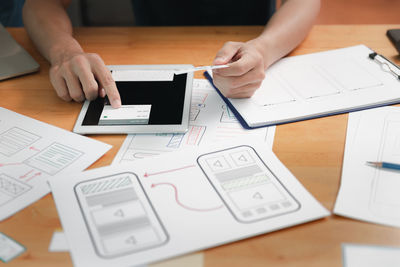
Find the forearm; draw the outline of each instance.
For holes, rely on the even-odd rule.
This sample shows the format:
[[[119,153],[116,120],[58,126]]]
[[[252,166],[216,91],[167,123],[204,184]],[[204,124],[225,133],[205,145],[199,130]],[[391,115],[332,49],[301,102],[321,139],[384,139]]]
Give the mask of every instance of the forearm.
[[[257,46],[263,55],[265,68],[267,68],[276,61],[290,52],[304,39],[311,28],[319,12],[320,6],[320,0],[286,0],[283,4],[270,20],[266,26],[262,34],[257,38],[251,41]]]
[[[52,64],[61,60],[66,54],[77,53],[82,53],[82,48],[72,36],[72,26],[68,16],[65,10],[66,5],[69,3],[69,0],[26,0],[23,10],[23,15],[24,23],[29,35],[42,55]]]

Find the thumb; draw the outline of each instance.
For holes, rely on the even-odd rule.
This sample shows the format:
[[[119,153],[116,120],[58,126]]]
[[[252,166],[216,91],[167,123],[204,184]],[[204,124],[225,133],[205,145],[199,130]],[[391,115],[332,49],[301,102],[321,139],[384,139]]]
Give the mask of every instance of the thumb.
[[[228,42],[223,45],[223,46],[217,53],[215,58],[213,62],[213,65],[218,65],[225,64],[229,63],[236,54],[241,46],[241,43],[237,42]]]

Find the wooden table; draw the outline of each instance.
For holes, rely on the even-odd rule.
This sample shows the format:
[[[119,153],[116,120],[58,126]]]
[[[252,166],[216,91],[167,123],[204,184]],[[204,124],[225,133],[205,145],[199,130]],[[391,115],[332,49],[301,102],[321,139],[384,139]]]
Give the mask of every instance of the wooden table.
[[[369,244],[400,246],[400,229],[357,221],[333,215],[324,219],[207,250],[203,253],[205,267],[221,266],[341,266],[341,244],[345,242]],[[184,64],[209,65],[219,48],[227,41],[245,41],[255,37],[261,32],[262,27],[190,27],[172,28],[80,28],[75,31],[76,37],[87,52],[99,53],[107,64]],[[334,116],[278,126],[273,150],[281,160],[310,192],[328,209],[332,210],[339,187],[345,142],[347,115]],[[0,82],[0,106],[42,121],[68,130],[72,129],[80,109],[81,104],[64,102],[57,97],[49,81],[48,64],[35,50],[24,29],[9,28],[9,32],[41,65],[41,71],[35,74]],[[51,193],[44,198],[8,219],[0,223],[0,231],[11,236],[27,247],[27,252],[7,265],[12,266],[71,266],[71,260],[68,253],[48,253],[48,246],[54,230],[61,226]],[[400,64],[400,57],[385,35],[387,28],[400,28],[400,25],[332,25],[328,26],[316,25],[307,38],[291,55],[303,54],[354,45],[362,43]],[[124,135],[89,136],[112,145],[113,149],[95,163],[92,168],[109,165],[116,154],[125,137]],[[196,78],[201,78],[201,74],[196,74]]]

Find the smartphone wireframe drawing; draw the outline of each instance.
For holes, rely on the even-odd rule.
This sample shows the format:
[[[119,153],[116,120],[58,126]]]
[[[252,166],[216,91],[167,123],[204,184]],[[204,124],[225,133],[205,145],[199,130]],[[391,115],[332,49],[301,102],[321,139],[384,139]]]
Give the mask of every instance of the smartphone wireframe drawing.
[[[374,176],[371,193],[370,206],[372,212],[380,216],[400,218],[399,209],[400,211],[400,173],[399,171],[377,168],[374,171]],[[396,163],[400,163],[400,113],[392,112],[386,116],[383,128],[377,161],[383,161]]]
[[[300,208],[300,204],[269,169],[252,147],[243,145],[224,150],[202,155],[196,160],[210,182],[232,214],[235,219],[243,223],[249,223],[293,212]]]
[[[97,254],[101,257],[107,258],[111,258],[141,251],[162,245],[168,241],[168,236],[166,231],[148,198],[137,176],[133,173],[121,173],[114,175],[95,179],[79,183],[75,187],[75,193],[77,198],[88,230]]]

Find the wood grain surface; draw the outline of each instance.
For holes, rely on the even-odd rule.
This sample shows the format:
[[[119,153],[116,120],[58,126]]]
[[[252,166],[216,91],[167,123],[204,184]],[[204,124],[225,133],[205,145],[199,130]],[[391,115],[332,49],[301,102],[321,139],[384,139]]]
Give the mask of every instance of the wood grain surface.
[[[345,242],[384,245],[400,246],[400,229],[371,224],[333,215],[324,219],[207,250],[203,253],[205,267],[237,266],[341,266],[341,244]],[[183,64],[206,65],[210,64],[219,48],[227,41],[246,41],[255,37],[262,31],[262,27],[187,27],[139,28],[75,28],[75,35],[86,51],[99,54],[107,64]],[[348,115],[345,114],[278,126],[273,150],[281,160],[309,191],[328,209],[332,210],[339,189]],[[68,130],[72,129],[81,107],[80,103],[64,102],[56,96],[49,81],[48,64],[38,53],[29,39],[24,29],[8,28],[13,37],[40,63],[42,69],[37,73],[0,82],[0,106],[33,118]],[[26,246],[27,252],[11,262],[6,266],[71,266],[72,262],[68,253],[48,253],[48,246],[54,230],[61,227],[51,193],[0,224],[0,230]],[[307,38],[291,55],[298,55],[360,44],[364,44],[399,64],[400,58],[385,34],[388,28],[400,28],[400,25],[316,25]],[[90,137],[113,145],[113,149],[90,167],[94,168],[109,165],[112,161],[124,139],[125,135],[103,135]],[[201,74],[197,73],[195,78],[202,78]]]

